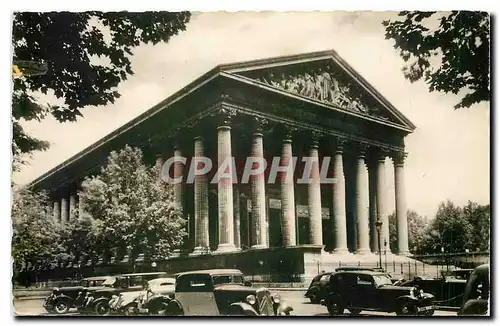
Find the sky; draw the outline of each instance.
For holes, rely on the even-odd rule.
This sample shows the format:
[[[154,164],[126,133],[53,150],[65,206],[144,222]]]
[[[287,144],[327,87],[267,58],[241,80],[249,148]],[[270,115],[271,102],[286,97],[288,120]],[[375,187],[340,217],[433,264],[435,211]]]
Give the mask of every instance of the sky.
[[[333,49],[408,118],[416,125],[417,129],[406,138],[406,150],[409,154],[405,166],[407,207],[432,219],[440,202],[448,199],[459,205],[464,205],[469,200],[484,204],[490,204],[490,126],[489,103],[482,103],[469,108],[457,110],[452,109],[460,98],[452,94],[430,93],[423,82],[411,83],[405,79],[401,71],[403,62],[393,47],[393,40],[385,40],[382,20],[396,16],[389,12],[382,12],[240,13],[194,13],[185,31],[174,37],[167,44],[143,45],[135,49],[132,64],[135,74],[119,86],[118,90],[122,96],[114,105],[85,108],[81,119],[74,123],[60,123],[49,117],[40,123],[32,122],[23,124],[27,132],[36,137],[49,141],[51,146],[48,151],[35,153],[27,166],[13,176],[14,183],[24,184],[36,178],[153,106],[217,65],[226,63]],[[394,176],[391,160],[386,160],[389,207],[394,208]]]

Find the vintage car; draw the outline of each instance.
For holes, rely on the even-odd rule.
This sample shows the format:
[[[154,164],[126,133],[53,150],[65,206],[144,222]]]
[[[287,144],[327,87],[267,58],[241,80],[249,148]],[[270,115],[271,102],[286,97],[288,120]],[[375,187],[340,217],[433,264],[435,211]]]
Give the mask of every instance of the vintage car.
[[[309,298],[311,303],[316,304],[320,304],[321,300],[325,299],[328,293],[328,287],[330,276],[333,272],[322,272],[313,278],[308,289],[303,297]],[[375,268],[351,267],[343,267],[335,269],[335,272],[348,271],[376,271],[383,272],[383,269]],[[401,282],[401,279],[394,279],[388,274],[387,274],[393,282],[393,284],[398,284],[395,282]]]
[[[473,269],[455,269],[457,270],[441,271],[441,277],[437,278],[421,276],[416,276],[413,280],[403,283],[404,286],[417,286],[426,292],[434,295],[435,299],[435,305],[440,307],[441,309],[452,310],[458,310],[462,303],[462,295],[464,292],[468,276],[472,273]]]
[[[137,292],[123,292],[118,295],[113,295],[112,299],[108,302],[112,313],[127,315],[160,315],[164,314],[168,303],[173,299],[175,290],[175,278],[157,278],[147,282],[147,286],[145,290]]]
[[[348,309],[351,315],[357,315],[363,310],[388,312],[389,313],[394,312],[398,315],[433,315],[434,311],[433,296],[415,287],[395,286],[389,276],[382,272],[353,270],[355,271],[342,271],[331,274],[329,281],[327,298],[320,301],[322,305],[326,306],[330,315],[336,315],[343,314],[345,309]]]
[[[472,272],[467,281],[464,293],[461,307],[458,313],[459,316],[476,315],[487,315],[488,311],[490,285],[489,264],[485,264],[480,266],[479,266]]]
[[[168,275],[163,272],[156,272],[154,273],[142,273],[122,274],[109,277],[102,283],[100,287],[84,289],[79,293],[78,302],[87,302],[86,306],[77,306],[79,312],[84,313],[95,313],[99,315],[106,315],[110,313],[109,302],[113,295],[118,295],[124,292],[136,292],[141,291],[145,288],[147,281],[156,278]]]
[[[94,277],[90,277],[80,280],[79,285],[66,287],[54,288],[52,292],[45,300],[43,306],[48,313],[65,314],[72,308],[78,307],[81,302],[82,297],[78,298],[82,291],[92,290],[100,288],[104,285],[101,285],[112,277],[109,276],[98,276]]]
[[[284,303],[277,294],[272,295],[267,288],[252,288],[250,283],[244,281],[244,277],[241,271],[234,269],[213,269],[187,272],[178,274],[176,281],[175,295],[175,299],[170,302],[167,308],[167,315],[182,315],[191,316],[195,315],[204,316],[227,315],[250,316],[272,316],[289,315],[293,309]]]

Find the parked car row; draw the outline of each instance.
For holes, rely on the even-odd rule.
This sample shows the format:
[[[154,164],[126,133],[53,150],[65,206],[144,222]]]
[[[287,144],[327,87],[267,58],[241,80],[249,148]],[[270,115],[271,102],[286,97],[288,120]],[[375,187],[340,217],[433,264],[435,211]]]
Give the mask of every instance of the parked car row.
[[[103,316],[112,314],[125,315],[161,315],[165,316],[202,315],[206,316],[225,315],[258,316],[258,315],[273,316],[289,315],[293,309],[280,299],[278,294],[271,295],[269,289],[252,287],[250,283],[245,282],[241,271],[233,269],[212,269],[180,273],[171,277],[163,273],[141,273],[89,278],[82,280],[81,286],[57,288],[45,299],[44,306],[49,313],[64,314],[68,312],[70,308],[76,308],[81,314],[95,314]]]
[[[420,315],[429,316],[433,315],[435,309],[451,308],[458,311],[458,315],[485,315],[488,310],[489,288],[489,265],[482,265],[473,270],[469,269],[457,270],[442,274],[442,278],[433,279],[418,277],[410,281],[395,279],[380,269],[360,268],[339,268],[332,272],[323,272],[314,277],[305,295],[313,303],[319,303],[325,306],[331,315],[343,314],[346,309],[354,316],[364,310],[390,312],[394,312],[398,315]]]

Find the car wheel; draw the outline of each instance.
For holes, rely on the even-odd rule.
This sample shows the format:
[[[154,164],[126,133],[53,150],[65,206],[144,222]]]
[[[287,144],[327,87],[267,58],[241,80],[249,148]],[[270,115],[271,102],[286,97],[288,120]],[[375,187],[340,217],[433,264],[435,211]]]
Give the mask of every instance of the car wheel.
[[[433,310],[429,310],[425,312],[424,315],[427,316],[433,316],[435,311]]]
[[[351,315],[358,315],[360,314],[362,310],[360,309],[356,309],[352,308],[354,309],[348,309]]]
[[[55,304],[54,308],[54,312],[58,314],[64,314],[68,312],[70,308],[69,306],[69,302],[65,300],[60,300]]]
[[[101,301],[96,304],[95,309],[96,314],[101,316],[105,316],[109,315],[110,311],[110,308],[107,302],[105,301]]]
[[[402,302],[399,306],[396,312],[397,315],[400,316],[407,316],[416,315],[416,307],[414,303],[410,302]]]
[[[178,305],[174,304],[171,304],[167,306],[167,307],[164,314],[166,316],[180,316],[184,315],[183,311],[182,310]]]
[[[328,303],[327,306],[328,311],[331,316],[335,315],[339,315],[343,314],[344,310],[344,306],[343,308],[340,304],[333,302],[332,303]]]

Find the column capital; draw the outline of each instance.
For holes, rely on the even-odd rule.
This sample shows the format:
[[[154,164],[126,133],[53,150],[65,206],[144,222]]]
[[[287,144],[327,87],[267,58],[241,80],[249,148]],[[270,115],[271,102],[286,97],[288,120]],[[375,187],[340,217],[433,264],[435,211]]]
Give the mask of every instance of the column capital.
[[[343,153],[344,147],[347,143],[347,141],[345,138],[339,137],[335,137],[334,140],[335,140],[334,143],[335,153]]]
[[[299,129],[295,127],[287,125],[283,125],[283,142],[286,143],[291,143],[293,138],[293,134]]]
[[[262,134],[265,127],[269,125],[269,120],[261,117],[253,116],[251,119],[251,121],[253,129],[253,133]]]
[[[319,142],[321,138],[323,135],[322,133],[314,130],[310,131],[309,130],[310,143],[310,147],[314,148],[318,148],[319,146]]]
[[[237,114],[237,111],[234,109],[225,107],[221,107],[212,112],[210,116],[215,117],[217,124],[218,127],[230,127],[231,123],[233,119]]]
[[[360,142],[359,142],[355,144],[356,154],[357,157],[360,158],[364,158],[370,148],[370,145],[366,143]]]
[[[387,147],[383,146],[379,146],[374,148],[373,149],[373,158],[375,162],[385,162],[386,157],[390,155],[391,152],[390,151]]]
[[[408,155],[408,153],[403,151],[396,151],[391,153],[392,154],[391,157],[394,163],[394,165],[404,165],[404,162],[406,158]]]

